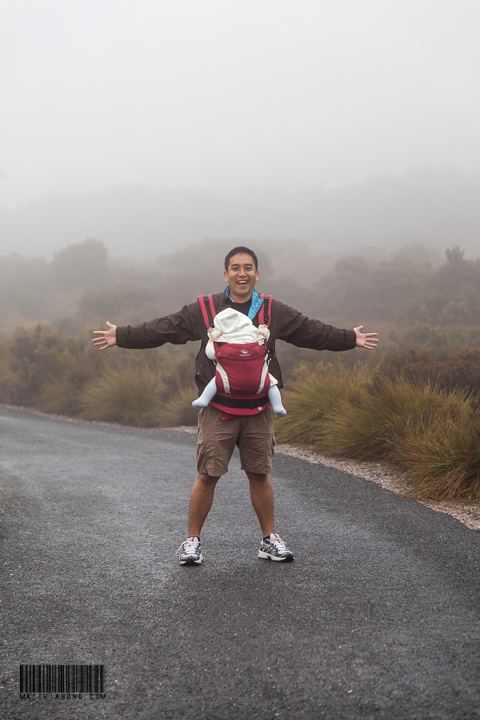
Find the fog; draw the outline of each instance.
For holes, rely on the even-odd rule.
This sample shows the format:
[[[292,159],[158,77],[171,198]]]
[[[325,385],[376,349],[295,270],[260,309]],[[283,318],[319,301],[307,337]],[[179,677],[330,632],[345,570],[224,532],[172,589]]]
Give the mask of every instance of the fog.
[[[295,238],[316,249],[416,241],[476,249],[480,235],[478,212],[480,99],[480,4],[475,0],[331,0],[181,0],[136,0],[0,0],[0,149],[0,253],[48,254],[89,237],[102,239],[112,254],[149,257],[208,237]]]

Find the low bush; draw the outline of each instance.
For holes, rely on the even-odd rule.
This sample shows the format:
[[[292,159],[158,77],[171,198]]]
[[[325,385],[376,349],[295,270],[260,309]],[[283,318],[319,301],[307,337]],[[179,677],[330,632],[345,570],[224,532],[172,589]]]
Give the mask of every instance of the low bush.
[[[392,379],[402,377],[415,384],[423,384],[430,383],[452,391],[457,389],[466,391],[471,394],[473,398],[480,397],[480,350],[476,348],[465,348],[455,351],[449,350],[428,350],[422,347],[410,347],[397,352],[388,353],[382,357],[380,365],[380,372],[382,376]]]
[[[436,325],[432,326],[426,323],[416,323],[400,329],[396,328],[389,334],[399,348],[415,347],[436,352],[444,352],[447,348],[450,353],[457,353],[460,349],[470,348],[477,349],[480,342],[480,327],[457,324],[453,325]]]
[[[301,365],[294,374],[287,390],[282,391],[283,401],[289,412],[285,419],[277,422],[275,432],[277,440],[288,443],[316,450],[323,441],[325,433],[328,431],[327,414],[331,415],[343,401],[357,391],[355,380],[351,372],[341,366],[334,368],[330,363],[320,363],[315,367]],[[360,371],[355,377],[360,378]]]
[[[82,401],[84,393],[84,388],[73,380],[70,376],[65,375],[54,379],[46,381],[38,392],[34,403],[35,407],[43,412],[69,416],[77,416],[81,411],[83,407]]]
[[[92,420],[97,420],[141,427],[154,427],[158,425],[158,414],[165,392],[165,385],[159,373],[153,373],[149,368],[127,367],[103,373],[99,379],[91,382],[83,394],[81,418]]]
[[[199,409],[192,406],[192,402],[199,394],[191,387],[178,390],[171,398],[165,400],[165,402],[158,412],[157,419],[159,427],[167,427],[192,426],[197,424]]]
[[[410,496],[419,499],[451,500],[476,503],[480,502],[480,443],[479,420],[467,403],[454,415],[441,415],[426,424],[422,418],[412,418],[408,423],[402,435],[397,438],[394,457],[398,464],[403,467],[411,488]]]
[[[429,382],[414,383],[404,377],[391,378],[382,376],[381,366],[368,374],[364,367],[352,372],[322,364],[315,369],[303,367],[298,373],[289,390],[283,392],[283,399],[288,413],[286,417],[276,422],[276,440],[312,449],[327,455],[385,462],[404,469],[406,481],[411,485],[412,496],[439,499],[460,499],[472,502],[480,502],[480,436],[474,406],[464,390],[449,390]]]
[[[196,421],[187,407],[195,396],[193,381],[193,354],[184,347],[171,347],[140,353],[119,349],[114,351],[100,352],[92,346],[88,335],[73,337],[47,326],[40,325],[32,329],[18,328],[11,337],[0,342],[0,402],[14,405],[36,407],[45,412],[137,425],[174,425],[169,415],[182,418],[182,424]],[[189,392],[190,402],[185,401]]]

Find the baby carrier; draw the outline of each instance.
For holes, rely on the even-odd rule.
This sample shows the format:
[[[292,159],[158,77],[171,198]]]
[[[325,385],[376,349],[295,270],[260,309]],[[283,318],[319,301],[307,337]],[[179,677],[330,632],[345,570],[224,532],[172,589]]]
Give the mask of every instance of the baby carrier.
[[[263,411],[270,404],[267,393],[270,386],[270,378],[268,372],[268,359],[267,344],[266,340],[262,345],[257,342],[242,344],[214,342],[216,370],[215,378],[217,387],[217,393],[209,404],[231,415],[253,415]],[[211,295],[198,297],[207,329],[214,327],[214,318],[216,313]],[[263,302],[258,314],[259,324],[269,326],[272,296],[259,295]]]

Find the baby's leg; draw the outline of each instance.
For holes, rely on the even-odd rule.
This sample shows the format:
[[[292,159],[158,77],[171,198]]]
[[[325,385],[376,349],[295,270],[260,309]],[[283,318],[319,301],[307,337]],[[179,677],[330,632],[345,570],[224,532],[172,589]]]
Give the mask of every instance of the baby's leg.
[[[286,415],[286,411],[283,406],[280,391],[277,385],[271,385],[268,391],[268,395],[272,408],[274,412],[277,416],[282,417]]]
[[[192,402],[192,406],[200,408],[203,407],[207,407],[210,402],[216,394],[217,390],[215,379],[214,377],[207,385],[202,393],[199,398]]]

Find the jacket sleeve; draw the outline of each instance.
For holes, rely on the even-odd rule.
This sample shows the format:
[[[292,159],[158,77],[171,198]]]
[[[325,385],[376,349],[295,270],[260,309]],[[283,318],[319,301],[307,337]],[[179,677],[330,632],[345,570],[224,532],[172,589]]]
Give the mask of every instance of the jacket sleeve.
[[[117,345],[122,348],[141,349],[158,347],[164,344],[169,343],[178,345],[193,341],[202,339],[205,334],[204,326],[198,302],[185,306],[178,312],[147,322],[136,325],[118,326],[116,333]]]
[[[319,320],[309,318],[291,307],[277,301],[272,301],[282,306],[277,316],[280,320],[277,337],[298,347],[320,350],[327,350],[337,352],[356,348],[356,335],[354,330],[340,329],[324,323]],[[272,304],[272,320],[274,316],[275,308]]]

